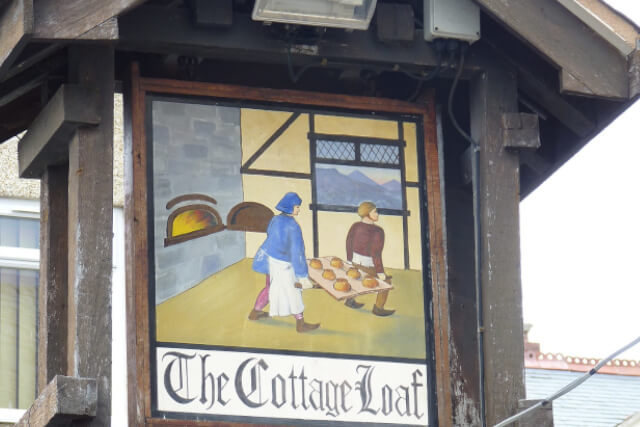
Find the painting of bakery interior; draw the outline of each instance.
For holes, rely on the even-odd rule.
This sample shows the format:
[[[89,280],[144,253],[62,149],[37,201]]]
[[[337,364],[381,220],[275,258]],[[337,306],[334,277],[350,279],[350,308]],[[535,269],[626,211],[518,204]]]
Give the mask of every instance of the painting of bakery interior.
[[[421,223],[424,202],[421,187],[421,116],[358,113],[318,109],[203,101],[198,99],[152,96],[148,104],[147,119],[150,178],[150,229],[152,322],[157,343],[282,351],[420,359],[427,359],[425,318],[427,280],[424,266],[427,224]]]

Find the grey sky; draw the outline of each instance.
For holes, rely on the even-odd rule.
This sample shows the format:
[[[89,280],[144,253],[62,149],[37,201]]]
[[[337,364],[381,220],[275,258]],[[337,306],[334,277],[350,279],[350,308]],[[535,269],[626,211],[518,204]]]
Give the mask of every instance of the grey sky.
[[[640,182],[638,160],[640,156],[640,103],[636,103],[592,141],[521,204],[521,237],[524,322],[534,324],[529,339],[541,343],[542,351],[589,357],[604,357],[640,335]],[[640,19],[640,0],[608,0],[610,4],[638,23]],[[640,360],[640,345],[619,356],[623,358]]]

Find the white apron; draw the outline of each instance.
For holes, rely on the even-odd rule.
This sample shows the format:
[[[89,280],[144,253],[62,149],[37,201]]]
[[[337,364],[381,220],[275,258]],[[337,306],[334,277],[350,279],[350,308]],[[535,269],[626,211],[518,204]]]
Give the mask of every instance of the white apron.
[[[367,267],[374,267],[374,263],[372,257],[353,252],[352,261],[354,264],[358,264]]]
[[[295,287],[296,277],[291,263],[270,257],[268,259],[270,280],[269,295],[269,316],[285,316],[302,313],[304,309],[302,298],[302,290]]]

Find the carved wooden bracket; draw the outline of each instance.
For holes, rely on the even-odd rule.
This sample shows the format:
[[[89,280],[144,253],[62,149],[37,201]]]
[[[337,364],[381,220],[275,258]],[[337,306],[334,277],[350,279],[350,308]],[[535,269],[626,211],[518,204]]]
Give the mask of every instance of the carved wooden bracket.
[[[536,150],[541,146],[539,132],[538,116],[534,114],[518,113],[504,113],[502,116],[503,142],[504,148],[517,150],[524,149]]]
[[[84,419],[95,417],[98,397],[97,384],[96,379],[70,377],[57,375],[44,389],[24,415],[14,426],[19,427],[39,427],[65,425],[69,424],[74,420]]]
[[[18,155],[20,178],[40,178],[46,166],[64,162],[68,157],[68,149],[69,143],[76,129],[81,126],[94,126],[100,124],[100,117],[95,102],[89,102],[94,95],[92,89],[74,85],[63,85],[31,124],[26,134],[18,145]]]

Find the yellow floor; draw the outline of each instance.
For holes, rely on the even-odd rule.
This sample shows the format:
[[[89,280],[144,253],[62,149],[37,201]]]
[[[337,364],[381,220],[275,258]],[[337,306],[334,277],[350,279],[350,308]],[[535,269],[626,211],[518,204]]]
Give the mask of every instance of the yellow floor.
[[[321,289],[312,289],[303,292],[306,322],[321,322],[321,328],[303,335],[295,331],[295,320],[292,316],[268,318],[252,321],[247,319],[256,297],[264,285],[265,276],[251,271],[251,259],[246,259],[208,278],[193,288],[156,306],[157,341],[166,342],[319,352],[426,359],[425,328],[421,272],[388,269],[386,273],[392,275],[395,289],[391,291],[386,307],[397,309],[396,313],[389,317],[376,317],[370,312],[376,295],[371,294],[358,297],[358,301],[366,303],[363,308],[356,310],[348,308]]]

